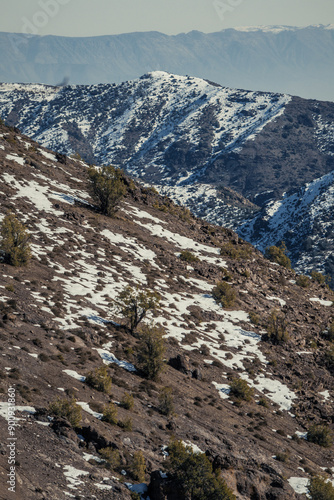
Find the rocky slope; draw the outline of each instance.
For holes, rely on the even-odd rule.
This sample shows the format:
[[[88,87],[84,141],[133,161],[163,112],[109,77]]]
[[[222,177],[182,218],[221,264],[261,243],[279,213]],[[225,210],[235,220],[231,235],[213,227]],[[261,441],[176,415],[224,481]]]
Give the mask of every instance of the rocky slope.
[[[281,26],[229,29],[207,34],[196,31],[171,37],[157,32],[135,33],[98,37],[62,37],[27,34],[0,33],[0,81],[42,83],[56,85],[65,80],[73,84],[119,83],[126,80],[134,79],[147,72],[161,70],[183,75],[190,75],[215,81],[223,85],[232,87],[285,93],[323,100],[334,100],[332,84],[333,79],[334,25],[300,28]],[[225,5],[217,3],[217,16]],[[25,26],[28,32],[33,33],[34,27]]]
[[[332,448],[324,448],[303,438],[312,423],[324,423],[333,429],[333,360],[326,332],[333,319],[333,294],[326,286],[311,282],[307,290],[297,285],[295,273],[270,262],[231,231],[197,219],[150,189],[139,187],[129,180],[127,194],[115,218],[104,217],[95,210],[90,197],[85,163],[49,152],[17,131],[0,125],[0,201],[1,219],[10,209],[26,225],[31,235],[32,260],[27,267],[17,269],[1,262],[1,404],[0,424],[1,444],[7,441],[7,390],[12,384],[16,389],[16,416],[20,418],[16,433],[16,456],[17,497],[27,500],[79,498],[128,499],[131,491],[148,491],[151,500],[162,500],[160,483],[166,481],[157,471],[165,469],[166,447],[173,435],[208,455],[214,466],[222,469],[223,476],[239,500],[305,498],[306,486],[312,474],[323,473],[329,480],[334,472]],[[161,296],[161,310],[150,319],[166,328],[166,369],[158,382],[147,381],[137,369],[138,340],[129,331],[111,305],[117,294],[128,284],[157,291]],[[48,406],[54,399],[75,396],[83,410],[80,430],[72,429],[66,421],[49,418]],[[113,380],[111,395],[96,391],[85,383],[87,372],[103,364],[107,365]],[[266,337],[267,321],[274,308],[284,315],[289,340],[275,345]],[[237,294],[234,306],[225,310],[213,300],[212,290],[218,280],[226,280]],[[138,449],[143,452],[147,467],[145,482],[138,487],[130,473],[131,457]],[[110,400],[116,402],[120,422],[132,418],[132,430],[100,421],[103,408]],[[250,402],[237,400],[229,393],[234,377],[240,377],[256,390]],[[159,395],[165,386],[171,386],[175,409],[175,416],[167,418],[159,412]],[[8,456],[6,446],[2,444],[0,458],[0,498],[8,500],[7,486]],[[106,467],[99,452],[108,445],[120,451],[122,464],[114,470]],[[118,405],[126,392],[132,392],[135,406],[129,411]],[[179,259],[182,250],[189,250],[199,259],[190,264]]]

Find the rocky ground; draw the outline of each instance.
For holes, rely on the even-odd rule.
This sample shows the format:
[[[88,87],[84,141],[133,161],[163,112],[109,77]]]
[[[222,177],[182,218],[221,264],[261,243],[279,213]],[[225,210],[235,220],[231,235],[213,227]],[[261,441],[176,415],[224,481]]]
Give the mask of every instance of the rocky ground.
[[[159,472],[165,470],[167,446],[173,436],[205,453],[222,474],[238,500],[304,499],[309,477],[321,473],[331,480],[333,472],[333,450],[307,441],[305,435],[312,423],[323,423],[333,429],[333,362],[326,332],[333,319],[333,291],[313,280],[307,288],[300,286],[295,272],[270,262],[230,230],[208,224],[149,189],[141,187],[129,180],[127,193],[114,219],[98,213],[90,196],[86,165],[82,161],[51,153],[13,129],[0,126],[0,201],[1,219],[10,210],[25,224],[31,236],[32,259],[27,267],[14,267],[1,263],[0,337],[1,341],[0,465],[1,499],[128,499],[137,490],[155,500],[164,499],[161,484],[165,481]],[[165,370],[156,382],[145,379],[137,368],[138,337],[133,336],[113,306],[113,300],[127,284],[157,291],[161,297],[161,308],[148,318],[166,329]],[[16,416],[20,419],[16,428],[16,496],[7,490],[8,456],[7,393],[12,385],[16,391]],[[49,404],[57,399],[72,397],[83,407],[80,426],[74,429],[66,419],[50,418]],[[105,364],[113,380],[110,393],[98,392],[84,381],[89,371]],[[277,345],[267,338],[268,320],[273,309],[284,315],[288,339]],[[219,280],[228,282],[237,295],[233,306],[225,310],[213,300],[212,290]],[[256,391],[250,401],[238,400],[229,393],[231,385],[236,376],[245,380]],[[132,456],[141,449],[146,461],[145,482],[139,485],[131,473]],[[165,386],[172,389],[175,414],[167,418],[159,410],[159,395]],[[101,420],[103,408],[112,400],[118,408],[119,425],[111,425]],[[122,463],[113,468],[103,461],[100,451],[109,446],[119,451]],[[128,410],[119,405],[126,393],[133,393],[134,407]],[[180,254],[183,250],[190,250],[198,259],[194,262],[181,261]],[[179,499],[175,491],[167,500]],[[132,430],[123,423],[132,419]]]

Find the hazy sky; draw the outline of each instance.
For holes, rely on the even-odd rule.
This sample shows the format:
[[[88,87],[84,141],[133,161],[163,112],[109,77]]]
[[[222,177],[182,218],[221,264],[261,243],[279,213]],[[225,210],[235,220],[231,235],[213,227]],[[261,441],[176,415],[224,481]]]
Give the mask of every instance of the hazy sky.
[[[91,36],[155,30],[168,34],[176,34],[193,30],[208,32],[220,31],[225,28],[240,26],[280,24],[298,26],[304,26],[312,24],[334,24],[334,0],[1,0],[0,31],[33,33],[41,35],[49,34],[71,36]]]

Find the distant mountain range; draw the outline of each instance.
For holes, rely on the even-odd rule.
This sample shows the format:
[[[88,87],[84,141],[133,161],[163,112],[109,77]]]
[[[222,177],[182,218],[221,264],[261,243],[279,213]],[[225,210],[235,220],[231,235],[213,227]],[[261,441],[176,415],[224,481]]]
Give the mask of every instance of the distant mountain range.
[[[155,185],[160,192],[189,207],[195,214],[208,220],[238,230],[239,234],[262,250],[267,246],[285,239],[294,265],[301,271],[314,268],[334,274],[334,266],[331,262],[331,210],[330,205],[334,164],[334,103],[303,99],[282,94],[233,90],[196,78],[172,75],[165,72],[152,72],[136,80],[119,84],[55,87],[43,85],[0,84],[0,113],[9,125],[15,126],[44,146],[67,155],[78,152],[87,162],[99,164],[115,164],[145,182]]]
[[[119,35],[81,38],[0,33],[0,82],[11,82],[42,83],[53,85],[66,82],[76,84],[118,83],[136,78],[147,72],[162,70],[182,75],[190,75],[208,79],[229,87],[286,93],[323,100],[334,100],[334,25],[320,26],[302,28],[279,26],[227,29],[220,32],[207,34],[196,31],[170,36],[157,32],[130,33]]]

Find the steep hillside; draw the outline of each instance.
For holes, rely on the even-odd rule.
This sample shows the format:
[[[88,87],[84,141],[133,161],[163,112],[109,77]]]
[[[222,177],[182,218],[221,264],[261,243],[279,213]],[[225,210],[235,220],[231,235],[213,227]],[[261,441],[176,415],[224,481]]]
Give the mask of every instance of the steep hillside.
[[[169,500],[182,500],[170,476],[160,473],[168,462],[168,446],[172,436],[187,442],[196,452],[205,452],[215,470],[219,469],[238,500],[305,498],[306,486],[313,473],[322,473],[329,480],[334,472],[332,447],[326,448],[304,439],[312,424],[322,424],[333,430],[333,350],[329,332],[333,319],[333,292],[313,280],[307,290],[298,285],[294,272],[270,262],[231,231],[197,219],[156,192],[126,180],[127,193],[115,218],[106,217],[97,211],[90,196],[86,165],[81,161],[51,153],[18,132],[0,125],[0,202],[1,220],[11,210],[25,224],[31,236],[32,259],[27,267],[13,267],[1,262],[1,305],[0,309],[1,363],[1,443],[7,443],[7,392],[10,385],[16,388],[16,416],[21,419],[15,430],[17,497],[26,500],[48,498],[63,500],[67,498],[130,499],[130,492],[148,492],[151,500],[162,500],[164,487]],[[122,317],[112,305],[126,284],[157,292],[161,297],[161,308],[147,318],[165,329],[165,370],[157,381],[147,380],[140,371],[138,361],[139,339],[130,332]],[[73,396],[82,408],[81,428],[73,428],[66,419],[50,418],[49,402]],[[104,364],[113,378],[111,392],[99,392],[86,383],[87,373]],[[7,499],[8,449],[2,444],[0,458],[1,499]],[[213,290],[219,281],[236,294],[225,309],[213,299]],[[134,453],[142,451],[147,466],[144,484],[138,485],[133,470]],[[173,415],[164,416],[159,398],[165,387],[169,387],[174,407]],[[231,390],[239,377],[255,390],[248,401]],[[101,420],[105,407],[111,400],[118,410],[118,426]],[[284,329],[282,342],[269,325],[273,309],[282,318]],[[102,451],[106,446],[118,451],[121,461],[108,466]],[[134,406],[128,409],[121,404],[126,393],[132,392]],[[182,260],[183,251],[191,252],[192,259]]]
[[[117,83],[136,78],[145,73],[158,70],[210,79],[226,86],[248,89],[287,93],[303,97],[324,100],[334,100],[332,84],[333,78],[334,31],[333,25],[323,26],[319,25],[302,28],[282,26],[228,29],[208,34],[196,31],[171,37],[158,32],[132,33],[111,36],[78,38],[74,37],[41,36],[26,34],[0,33],[0,81],[11,82],[42,83],[56,85],[65,80],[73,84]],[[222,7],[217,1],[217,16]]]

